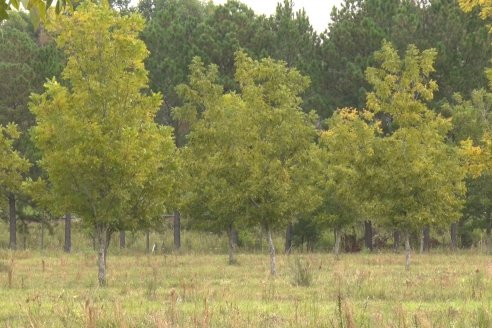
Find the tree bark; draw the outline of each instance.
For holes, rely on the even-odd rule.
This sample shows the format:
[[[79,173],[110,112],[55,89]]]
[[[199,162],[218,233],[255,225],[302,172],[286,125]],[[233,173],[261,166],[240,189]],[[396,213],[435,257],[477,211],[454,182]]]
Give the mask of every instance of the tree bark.
[[[365,226],[364,233],[365,247],[372,252],[373,250],[373,235],[372,222],[369,220],[368,220],[364,222],[364,228]]]
[[[276,259],[275,248],[272,237],[272,233],[270,227],[267,227],[267,234],[269,246],[270,260],[270,270],[271,276],[275,276],[276,274]]]
[[[72,248],[71,239],[71,223],[72,219],[71,214],[66,214],[64,220],[65,218],[65,231],[64,248],[64,252],[69,253],[70,253]]]
[[[407,231],[405,234],[405,251],[406,255],[405,268],[407,271],[410,270],[410,255],[411,251],[410,242],[410,235]]]
[[[181,242],[180,225],[180,215],[179,211],[175,211],[174,216],[174,222],[173,226],[174,234],[174,246],[175,250],[179,250],[181,246]]]
[[[235,237],[236,234],[234,229],[231,224],[227,229],[228,237],[228,245],[229,257],[228,261],[229,265],[232,265],[237,263],[237,261],[235,257],[236,248],[237,244],[236,243],[237,241]]]
[[[286,231],[285,242],[285,247],[284,249],[286,254],[290,254],[292,249],[293,228],[293,226],[291,222],[290,222],[287,227]]]
[[[126,235],[124,230],[121,230],[119,233],[119,241],[120,249],[122,249],[126,248]]]
[[[454,223],[452,223],[450,228],[451,240],[451,249],[454,251],[456,251],[457,247],[458,231],[458,225],[455,221]]]
[[[430,250],[430,228],[427,224],[423,229],[423,251],[425,252],[429,252]]]
[[[8,195],[9,209],[9,230],[10,234],[9,247],[11,250],[15,250],[17,248],[16,237],[16,201],[15,196],[12,192]]]
[[[96,226],[96,232],[98,243],[98,278],[99,286],[103,287],[106,286],[107,281],[106,280],[106,263],[107,247],[108,243],[107,239],[108,229],[105,224],[100,224]]]
[[[341,239],[341,231],[339,228],[335,228],[335,243],[334,250],[335,256],[338,261],[339,258],[340,249]]]
[[[149,254],[150,254],[150,232],[148,229],[145,234],[146,246],[146,253]]]
[[[400,231],[396,230],[393,235],[394,237],[394,242],[393,249],[394,253],[397,253],[398,251],[399,246],[400,242],[400,238],[401,236]]]

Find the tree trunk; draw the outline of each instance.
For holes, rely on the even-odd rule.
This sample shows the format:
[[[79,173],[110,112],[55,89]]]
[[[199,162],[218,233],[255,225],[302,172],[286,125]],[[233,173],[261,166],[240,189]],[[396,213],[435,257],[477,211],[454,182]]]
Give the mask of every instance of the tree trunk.
[[[149,254],[150,254],[150,232],[148,229],[145,234],[146,244],[146,253]]]
[[[96,232],[98,243],[98,278],[99,286],[104,287],[106,284],[106,263],[107,247],[108,243],[107,239],[108,229],[105,224],[101,224],[96,227]]]
[[[393,249],[394,253],[397,253],[398,251],[399,246],[400,242],[400,238],[401,236],[400,231],[396,230],[398,231],[394,231],[394,235],[393,233],[394,238],[394,242]]]
[[[365,246],[368,250],[373,251],[373,235],[372,222],[369,220],[365,221],[364,224],[365,229],[364,230],[364,234]]]
[[[267,227],[267,234],[269,246],[270,260],[270,272],[272,276],[275,276],[276,274],[276,262],[275,249],[272,237],[272,233],[270,227]]]
[[[290,254],[292,249],[293,228],[293,227],[292,223],[289,223],[286,230],[285,245],[285,252],[286,254]]]
[[[425,252],[429,252],[430,250],[430,228],[427,224],[423,229],[423,251]]]
[[[174,216],[174,222],[173,226],[174,234],[174,248],[177,250],[179,250],[181,246],[181,242],[180,225],[180,215],[179,211],[175,211]]]
[[[411,250],[410,245],[410,235],[407,231],[405,234],[405,248],[406,258],[405,267],[407,271],[410,269],[410,254]]]
[[[120,249],[122,249],[126,248],[126,235],[124,230],[121,230],[119,233],[119,241]]]
[[[338,261],[339,258],[340,249],[341,239],[341,231],[339,228],[335,228],[335,243],[334,250],[335,256]]]
[[[452,223],[450,228],[451,240],[451,249],[454,251],[456,251],[457,247],[458,231],[458,225],[455,221],[454,223]]]
[[[492,243],[491,232],[492,230],[490,226],[487,226],[486,231],[486,238],[485,242],[486,246],[486,252],[489,253],[491,252],[492,245],[490,244]]]
[[[70,253],[71,251],[72,246],[71,243],[71,223],[72,219],[71,214],[66,214],[64,220],[65,218],[65,235],[64,246],[64,250],[66,253]]]
[[[10,234],[9,247],[12,251],[16,249],[16,202],[15,196],[12,192],[8,195],[9,209],[9,228]]]
[[[421,255],[424,251],[424,234],[422,229],[422,233],[420,237],[420,243],[419,252]]]
[[[231,265],[238,263],[235,257],[236,246],[237,246],[235,238],[236,233],[235,232],[234,228],[230,225],[227,230],[228,236],[228,244],[229,258],[228,262],[230,266]]]

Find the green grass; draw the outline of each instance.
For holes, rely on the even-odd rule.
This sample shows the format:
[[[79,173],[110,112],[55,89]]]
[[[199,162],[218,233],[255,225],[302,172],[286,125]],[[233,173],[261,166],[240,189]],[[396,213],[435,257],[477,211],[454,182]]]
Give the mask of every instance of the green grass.
[[[96,255],[91,252],[79,252],[69,255],[59,252],[41,253],[37,251],[0,251],[0,325],[7,327],[492,327],[492,258],[471,252],[454,255],[414,255],[411,271],[405,273],[403,254],[367,254],[345,255],[338,262],[329,254],[278,256],[278,276],[273,280],[269,275],[268,254],[239,254],[239,265],[228,266],[226,255],[187,254],[146,256],[141,254],[111,255],[108,259],[108,288],[98,288],[96,282]],[[308,287],[299,287],[294,284],[295,262],[299,256],[308,263],[313,279]],[[12,267],[12,276],[9,289],[8,272]]]
[[[108,288],[97,287],[96,257],[91,240],[79,225],[75,222],[72,236],[74,253],[63,254],[63,224],[54,227],[54,235],[45,234],[45,250],[39,250],[40,228],[33,224],[26,239],[26,249],[13,252],[0,249],[0,327],[348,327],[492,327],[492,257],[483,254],[477,249],[452,253],[441,250],[422,255],[412,254],[412,266],[409,272],[404,271],[404,254],[378,253],[343,254],[339,262],[330,254],[306,254],[278,255],[278,276],[272,280],[269,274],[269,262],[267,246],[259,231],[247,235],[247,241],[238,256],[239,265],[227,266],[227,240],[225,236],[184,231],[182,235],[182,249],[177,253],[172,252],[172,232],[169,226],[160,233],[152,233],[151,242],[161,245],[159,255],[149,256],[145,255],[145,239],[143,233],[127,234],[128,249],[120,250],[115,235],[110,247],[108,262]],[[0,223],[0,246],[6,246],[8,229],[5,223]],[[280,234],[275,241],[279,250],[283,241]],[[18,235],[18,245],[23,248],[22,235]]]

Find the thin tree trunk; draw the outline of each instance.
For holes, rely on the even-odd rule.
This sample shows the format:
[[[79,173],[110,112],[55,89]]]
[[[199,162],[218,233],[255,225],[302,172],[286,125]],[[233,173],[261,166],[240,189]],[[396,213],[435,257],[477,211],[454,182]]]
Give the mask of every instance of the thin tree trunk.
[[[486,229],[486,238],[485,242],[486,246],[486,252],[489,253],[491,252],[492,246],[492,236],[491,232],[492,230],[490,226],[489,225]]]
[[[458,225],[455,221],[454,223],[452,223],[450,228],[451,240],[451,249],[454,251],[456,251],[457,247],[458,231]]]
[[[410,235],[407,231],[405,234],[405,250],[406,256],[405,267],[407,271],[410,269],[410,255],[411,251],[410,244]]]
[[[423,251],[425,252],[429,252],[430,250],[430,228],[427,224],[423,229]]]
[[[285,252],[286,254],[290,254],[292,249],[293,228],[293,226],[291,222],[290,222],[287,227],[286,231],[285,244]]]
[[[14,193],[10,193],[8,197],[9,205],[9,228],[10,234],[9,247],[12,251],[16,249],[16,218],[16,201]]]
[[[105,224],[101,224],[96,227],[96,232],[98,243],[99,250],[98,251],[98,278],[99,286],[102,287],[106,285],[106,268],[107,242],[107,237],[108,229]]]
[[[424,232],[422,229],[422,233],[420,237],[420,245],[419,252],[421,255],[424,251]]]
[[[341,231],[339,228],[335,228],[335,243],[334,250],[335,256],[338,261],[339,258],[340,249],[341,239]]]
[[[235,257],[236,246],[235,233],[234,228],[230,225],[227,232],[228,234],[228,243],[229,259],[228,261],[229,265],[232,265],[237,263],[237,261]]]
[[[145,234],[146,242],[146,253],[149,254],[150,254],[150,232],[148,229]]]
[[[373,235],[372,222],[369,220],[365,221],[364,224],[365,229],[364,230],[364,234],[365,246],[368,250],[373,251]]]
[[[179,250],[181,246],[181,242],[180,225],[180,215],[179,211],[175,211],[174,216],[174,222],[173,226],[174,234],[174,248],[177,250]]]
[[[66,214],[64,220],[65,218],[65,235],[64,246],[64,250],[66,253],[70,253],[72,248],[71,241],[71,223],[72,219],[71,214]]]
[[[119,241],[120,249],[122,249],[126,248],[126,235],[124,230],[121,230],[119,233]]]
[[[270,227],[267,227],[267,234],[269,246],[270,260],[270,272],[272,276],[275,276],[276,274],[276,260],[275,249],[272,237],[272,233]]]
[[[398,231],[394,231],[394,235],[393,233],[394,238],[394,242],[393,249],[394,253],[397,253],[399,248],[401,233],[400,235],[400,231],[396,230]]]

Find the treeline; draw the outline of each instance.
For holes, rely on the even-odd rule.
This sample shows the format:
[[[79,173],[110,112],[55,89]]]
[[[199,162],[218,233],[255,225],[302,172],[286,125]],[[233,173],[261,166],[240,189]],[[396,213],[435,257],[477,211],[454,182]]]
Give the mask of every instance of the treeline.
[[[367,230],[366,246],[372,250],[372,225],[404,239],[409,267],[410,237],[432,228],[445,229],[452,225],[454,248],[459,229],[462,247],[472,245],[471,231],[485,228],[490,243],[492,198],[488,189],[490,161],[489,115],[491,99],[484,70],[492,56],[488,28],[477,12],[464,13],[456,1],[424,1],[346,0],[339,9],[332,10],[332,21],[323,34],[314,32],[304,11],[294,12],[292,2],[285,1],[271,17],[259,16],[238,1],[219,6],[194,0],[141,1],[136,9],[124,2],[113,4],[120,12],[87,3],[80,4],[72,15],[56,17],[46,26],[35,29],[23,14],[12,15],[1,25],[0,68],[0,100],[3,164],[0,175],[4,203],[2,217],[10,221],[10,247],[16,249],[16,218],[23,222],[49,222],[49,217],[78,216],[98,241],[100,283],[104,285],[107,248],[112,232],[149,229],[161,222],[163,213],[174,213],[178,241],[181,215],[192,228],[228,233],[230,237],[230,263],[235,262],[236,232],[260,225],[266,232],[270,248],[272,275],[276,270],[272,231],[287,229],[286,250],[292,248],[292,232],[312,245],[324,229],[335,230],[335,251],[338,255],[343,230],[364,224]]]

